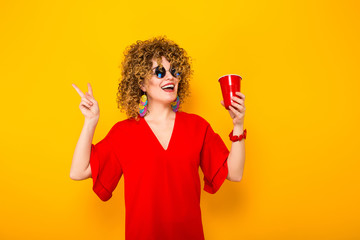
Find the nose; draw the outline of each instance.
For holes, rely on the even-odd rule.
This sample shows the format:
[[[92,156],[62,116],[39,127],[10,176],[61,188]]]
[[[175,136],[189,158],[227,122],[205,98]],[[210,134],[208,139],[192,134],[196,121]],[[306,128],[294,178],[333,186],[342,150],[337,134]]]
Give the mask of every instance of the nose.
[[[166,73],[165,78],[168,79],[173,79],[174,78],[170,72],[170,68],[169,70],[166,70]]]

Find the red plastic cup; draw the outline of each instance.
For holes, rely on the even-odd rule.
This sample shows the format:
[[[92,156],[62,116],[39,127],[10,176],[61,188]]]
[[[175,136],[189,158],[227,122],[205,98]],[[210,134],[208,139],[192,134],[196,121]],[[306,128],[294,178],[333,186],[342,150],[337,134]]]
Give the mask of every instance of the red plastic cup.
[[[241,76],[234,74],[230,74],[220,77],[218,80],[220,84],[223,98],[225,107],[228,111],[229,109],[230,111],[229,106],[231,106],[231,100],[232,96],[237,96],[238,98],[238,95],[236,95],[236,92],[240,92],[240,80],[242,80]]]

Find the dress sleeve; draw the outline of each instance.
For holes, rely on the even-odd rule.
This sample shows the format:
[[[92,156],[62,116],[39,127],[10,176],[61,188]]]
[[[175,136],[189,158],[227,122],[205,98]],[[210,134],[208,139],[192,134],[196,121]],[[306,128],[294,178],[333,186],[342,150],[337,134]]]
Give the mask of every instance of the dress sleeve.
[[[229,153],[229,151],[225,144],[219,135],[215,133],[208,123],[206,130],[203,144],[200,156],[200,166],[204,175],[204,190],[212,194],[216,193],[223,183],[227,177],[228,173],[228,169],[227,160]]]
[[[110,131],[107,136],[96,144],[91,144],[90,164],[91,168],[93,183],[93,190],[98,196],[102,201],[107,201],[112,197],[112,193],[115,189],[123,173],[123,171],[120,163],[114,152],[114,150],[111,144]]]

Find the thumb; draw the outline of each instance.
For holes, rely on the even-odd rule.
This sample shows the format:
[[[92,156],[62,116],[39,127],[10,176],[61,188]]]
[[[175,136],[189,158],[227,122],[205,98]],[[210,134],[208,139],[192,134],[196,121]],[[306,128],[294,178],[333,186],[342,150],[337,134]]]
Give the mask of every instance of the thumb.
[[[91,96],[87,91],[85,94],[87,98],[93,101],[95,100],[93,96]]]
[[[221,103],[224,107],[224,101],[222,99]]]

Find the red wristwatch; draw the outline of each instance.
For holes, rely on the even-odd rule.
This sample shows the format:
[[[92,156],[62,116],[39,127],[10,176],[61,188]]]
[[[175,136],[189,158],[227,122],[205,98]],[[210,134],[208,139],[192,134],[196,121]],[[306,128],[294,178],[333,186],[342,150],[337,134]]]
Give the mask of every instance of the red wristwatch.
[[[230,139],[232,142],[241,141],[243,138],[246,139],[246,135],[247,131],[248,130],[244,129],[243,134],[242,134],[239,136],[233,136],[233,129],[229,135]]]

